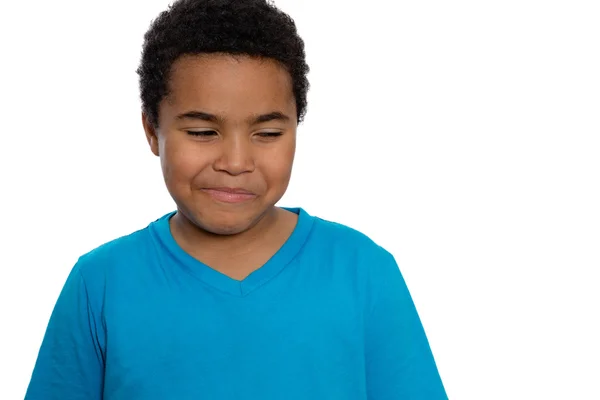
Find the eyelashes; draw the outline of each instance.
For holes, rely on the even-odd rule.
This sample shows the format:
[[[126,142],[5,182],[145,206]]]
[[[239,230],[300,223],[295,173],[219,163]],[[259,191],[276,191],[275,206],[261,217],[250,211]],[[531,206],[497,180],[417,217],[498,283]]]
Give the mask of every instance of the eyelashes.
[[[205,138],[209,138],[217,136],[219,134],[213,130],[193,131],[189,130],[185,132],[192,136],[200,137]],[[261,132],[257,133],[260,138],[271,139],[281,136],[284,132],[274,131],[269,131],[265,132]]]
[[[282,135],[282,132],[261,132],[257,135],[263,138],[273,138],[278,137]]]
[[[204,131],[186,131],[186,133],[193,136],[206,137],[216,136],[218,132],[214,131],[206,130]]]

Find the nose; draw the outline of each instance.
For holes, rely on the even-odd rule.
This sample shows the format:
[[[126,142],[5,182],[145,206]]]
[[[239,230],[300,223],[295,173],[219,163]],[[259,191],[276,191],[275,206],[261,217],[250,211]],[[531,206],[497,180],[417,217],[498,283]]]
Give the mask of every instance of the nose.
[[[253,171],[255,167],[252,151],[251,144],[245,135],[229,135],[220,142],[221,150],[217,158],[214,163],[214,170],[224,172],[234,176]]]

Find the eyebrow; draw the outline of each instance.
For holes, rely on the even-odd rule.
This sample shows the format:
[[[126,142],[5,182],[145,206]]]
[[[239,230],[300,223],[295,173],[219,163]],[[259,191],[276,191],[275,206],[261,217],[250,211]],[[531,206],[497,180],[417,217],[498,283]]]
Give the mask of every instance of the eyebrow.
[[[288,122],[290,119],[290,117],[280,112],[276,111],[270,113],[259,115],[258,116],[249,118],[249,122],[250,121],[252,125],[276,120],[284,122]]]
[[[190,119],[195,120],[199,120],[216,123],[224,123],[224,118],[208,113],[200,111],[190,111],[178,115],[175,119],[181,120]],[[246,121],[253,125],[277,120],[280,121],[286,122],[290,121],[290,117],[279,111],[270,112],[270,113],[252,116]]]
[[[185,113],[179,114],[176,118],[176,119],[181,120],[189,119],[196,120],[200,120],[210,122],[221,122],[221,119],[215,115],[199,111],[190,111]]]

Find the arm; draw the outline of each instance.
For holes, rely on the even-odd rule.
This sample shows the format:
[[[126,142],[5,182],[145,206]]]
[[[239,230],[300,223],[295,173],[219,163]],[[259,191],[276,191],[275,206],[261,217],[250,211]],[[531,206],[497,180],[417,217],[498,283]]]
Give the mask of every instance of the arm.
[[[39,353],[25,399],[30,400],[102,400],[102,394],[104,370],[104,351],[98,333],[101,329],[100,321],[96,312],[92,309],[86,285],[77,264],[71,272],[60,294],[50,319]]]
[[[374,266],[370,275],[370,293],[367,310],[366,323],[366,356],[368,400],[446,400],[447,396],[440,377],[425,333],[416,309],[401,273],[393,257],[387,253],[388,259],[380,265]]]

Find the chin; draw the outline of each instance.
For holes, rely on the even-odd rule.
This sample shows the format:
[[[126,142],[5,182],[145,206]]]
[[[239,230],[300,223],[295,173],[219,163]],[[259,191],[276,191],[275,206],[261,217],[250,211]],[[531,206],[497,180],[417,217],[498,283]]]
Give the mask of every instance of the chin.
[[[239,234],[244,232],[249,229],[252,225],[239,223],[237,224],[225,224],[217,222],[211,223],[203,223],[201,222],[197,225],[207,232],[216,235],[225,236],[229,236]]]
[[[223,212],[223,210],[213,209],[210,207],[200,207],[205,212],[193,212],[189,214],[191,222],[199,228],[209,233],[216,235],[228,236],[242,233],[253,227],[262,217],[265,213],[258,213],[254,210],[245,212],[241,210]]]

